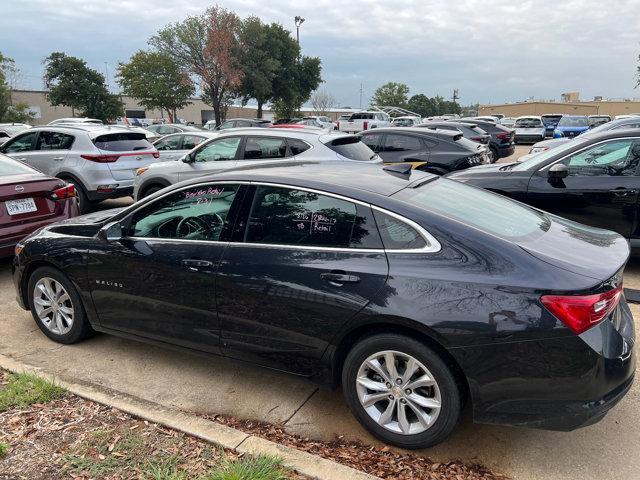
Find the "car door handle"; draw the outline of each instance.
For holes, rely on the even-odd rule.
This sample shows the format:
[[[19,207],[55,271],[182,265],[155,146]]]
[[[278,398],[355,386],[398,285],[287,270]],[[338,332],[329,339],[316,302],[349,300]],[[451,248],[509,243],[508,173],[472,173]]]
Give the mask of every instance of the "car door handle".
[[[54,157],[53,160],[56,161],[63,161],[64,159],[64,157]]]
[[[182,259],[181,264],[187,267],[192,271],[196,271],[200,268],[212,267],[213,263],[209,261],[197,259]]]
[[[15,159],[22,162],[26,162],[27,158],[26,157],[22,157],[21,158],[17,158]]]
[[[350,275],[343,271],[333,271],[328,273],[323,273],[320,275],[321,279],[335,286],[341,286],[345,283],[357,283],[361,280],[359,277],[354,275]]]

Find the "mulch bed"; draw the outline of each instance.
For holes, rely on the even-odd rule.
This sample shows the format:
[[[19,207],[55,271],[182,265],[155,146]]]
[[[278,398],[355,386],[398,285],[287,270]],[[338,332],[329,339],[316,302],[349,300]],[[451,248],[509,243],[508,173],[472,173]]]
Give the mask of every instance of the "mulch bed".
[[[467,464],[456,460],[444,463],[433,462],[428,458],[394,451],[387,447],[368,446],[356,441],[346,441],[340,438],[330,442],[317,441],[285,432],[284,427],[267,423],[220,416],[208,416],[212,420],[239,430],[340,463],[384,479],[415,480],[504,480],[508,477],[491,471],[480,464]]]

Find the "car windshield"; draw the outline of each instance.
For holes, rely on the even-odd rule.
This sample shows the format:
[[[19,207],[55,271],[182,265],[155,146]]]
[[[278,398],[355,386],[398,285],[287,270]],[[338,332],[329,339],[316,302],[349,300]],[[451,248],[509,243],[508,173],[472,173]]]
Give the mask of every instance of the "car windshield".
[[[19,126],[6,126],[1,128],[10,136],[14,136],[31,127]]]
[[[517,171],[524,171],[534,169],[543,164],[550,158],[571,149],[576,146],[589,140],[587,137],[569,141],[561,145],[537,154],[524,161],[508,167],[510,170]]]
[[[36,173],[36,170],[22,163],[8,157],[4,155],[0,154],[0,177],[5,176],[11,175],[30,174]]]
[[[588,127],[588,121],[587,117],[581,117],[563,116],[560,120],[558,124],[559,127]]]
[[[473,187],[451,180],[441,178],[416,188],[405,188],[393,196],[398,199],[436,213],[487,233],[509,240],[528,240],[536,238],[549,229],[550,222],[545,214],[502,196],[479,188]]]
[[[538,127],[542,126],[542,122],[540,119],[534,118],[521,118],[516,120],[515,125],[516,128],[527,128]]]

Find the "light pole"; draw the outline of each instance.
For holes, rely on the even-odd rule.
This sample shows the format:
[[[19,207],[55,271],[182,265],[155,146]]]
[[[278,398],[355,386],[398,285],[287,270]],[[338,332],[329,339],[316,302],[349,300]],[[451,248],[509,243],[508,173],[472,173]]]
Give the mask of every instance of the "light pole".
[[[299,30],[301,25],[305,20],[303,17],[299,16],[295,16],[296,35],[297,42],[299,45]]]

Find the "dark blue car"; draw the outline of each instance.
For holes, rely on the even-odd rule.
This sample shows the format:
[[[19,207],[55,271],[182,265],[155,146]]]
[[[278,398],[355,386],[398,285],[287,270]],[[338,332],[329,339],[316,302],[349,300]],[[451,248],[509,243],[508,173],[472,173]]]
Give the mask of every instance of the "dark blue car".
[[[553,137],[556,128],[563,115],[561,114],[545,114],[541,116],[542,121],[545,126],[545,132],[547,137]]]
[[[564,115],[558,123],[554,133],[554,138],[573,138],[590,129],[589,126],[588,117],[586,116]]]

